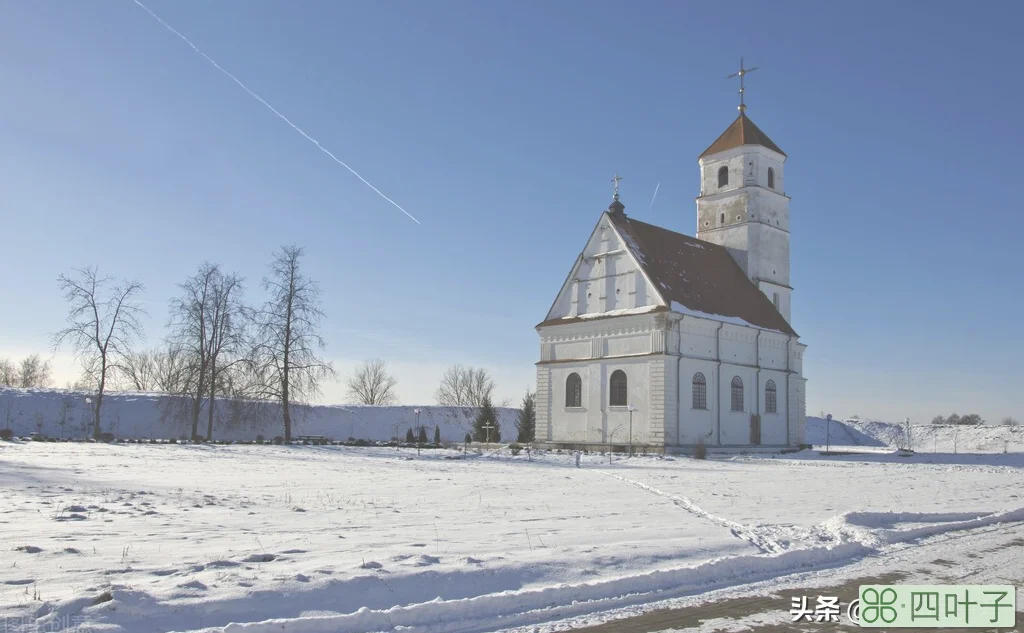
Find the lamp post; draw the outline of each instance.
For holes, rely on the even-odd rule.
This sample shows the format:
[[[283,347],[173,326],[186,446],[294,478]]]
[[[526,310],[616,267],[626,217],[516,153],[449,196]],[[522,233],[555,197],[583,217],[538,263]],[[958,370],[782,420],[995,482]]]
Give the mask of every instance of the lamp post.
[[[632,404],[629,404],[627,408],[629,415],[629,456],[632,457],[633,455],[633,447],[632,428],[633,412],[636,411],[636,407]]]
[[[826,417],[827,424],[826,443],[826,454],[830,453],[830,426],[832,415],[828,414]]]

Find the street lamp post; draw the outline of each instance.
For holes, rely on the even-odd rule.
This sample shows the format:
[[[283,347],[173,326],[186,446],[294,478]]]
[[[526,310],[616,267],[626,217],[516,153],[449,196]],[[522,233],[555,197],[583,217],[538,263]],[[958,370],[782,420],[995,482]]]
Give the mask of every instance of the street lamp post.
[[[826,454],[830,452],[830,424],[833,416],[829,413],[826,417],[827,424],[826,443]]]
[[[633,455],[633,447],[632,428],[633,412],[637,409],[633,404],[629,404],[627,408],[629,412],[629,456],[632,457]]]

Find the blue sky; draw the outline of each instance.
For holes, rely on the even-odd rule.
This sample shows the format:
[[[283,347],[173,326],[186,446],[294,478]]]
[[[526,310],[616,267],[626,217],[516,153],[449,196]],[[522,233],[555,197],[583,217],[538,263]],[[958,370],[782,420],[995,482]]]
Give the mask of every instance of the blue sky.
[[[1023,139],[1017,26],[1024,16],[1021,3],[931,3],[877,3],[517,2],[148,1],[148,6],[421,221],[415,224],[265,109],[131,2],[6,2],[0,32],[0,196],[5,274],[0,277],[0,357],[45,350],[65,312],[54,279],[73,266],[98,265],[103,273],[143,280],[151,344],[162,336],[168,298],[203,259],[245,275],[254,301],[271,251],[287,242],[305,246],[307,271],[322,284],[328,318],[323,329],[343,376],[361,358],[381,356],[398,371],[402,402],[429,402],[443,366],[456,362],[491,367],[501,395],[517,399],[533,379],[538,350],[535,331],[610,194],[610,176],[623,173],[622,199],[634,217],[693,235],[698,181],[697,155],[736,117],[736,84],[725,79],[742,57],[761,68],[748,77],[748,114],[788,155],[786,181],[792,199],[793,324],[807,344],[808,412],[923,420],[955,410],[1024,418],[1019,316],[1024,310],[1019,244],[1021,174],[1013,153]],[[340,400],[341,387],[331,387],[326,399]]]

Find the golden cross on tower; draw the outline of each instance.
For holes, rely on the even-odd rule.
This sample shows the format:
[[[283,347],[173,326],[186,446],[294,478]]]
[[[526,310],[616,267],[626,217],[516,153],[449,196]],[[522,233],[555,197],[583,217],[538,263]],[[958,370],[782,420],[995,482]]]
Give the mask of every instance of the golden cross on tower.
[[[614,185],[614,194],[613,198],[616,202],[619,198],[619,183],[623,178],[616,173],[611,180]]]
[[[745,69],[743,66],[743,60],[742,56],[739,71],[728,76],[729,79],[739,77],[739,88],[740,104],[738,108],[742,115],[745,111],[746,107],[744,101],[744,94],[745,90],[744,85],[744,75],[750,72],[756,71],[758,67],[749,68]]]

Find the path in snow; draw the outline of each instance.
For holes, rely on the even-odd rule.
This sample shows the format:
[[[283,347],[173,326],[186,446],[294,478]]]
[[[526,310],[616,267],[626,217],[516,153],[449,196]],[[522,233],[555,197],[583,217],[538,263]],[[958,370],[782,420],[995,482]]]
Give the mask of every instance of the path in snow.
[[[733,535],[748,542],[764,554],[776,554],[784,552],[787,548],[770,537],[771,528],[751,527],[711,513],[699,506],[690,499],[661,491],[654,487],[632,479],[613,473],[599,470],[598,472],[669,500],[693,515],[707,520],[730,530]]]

